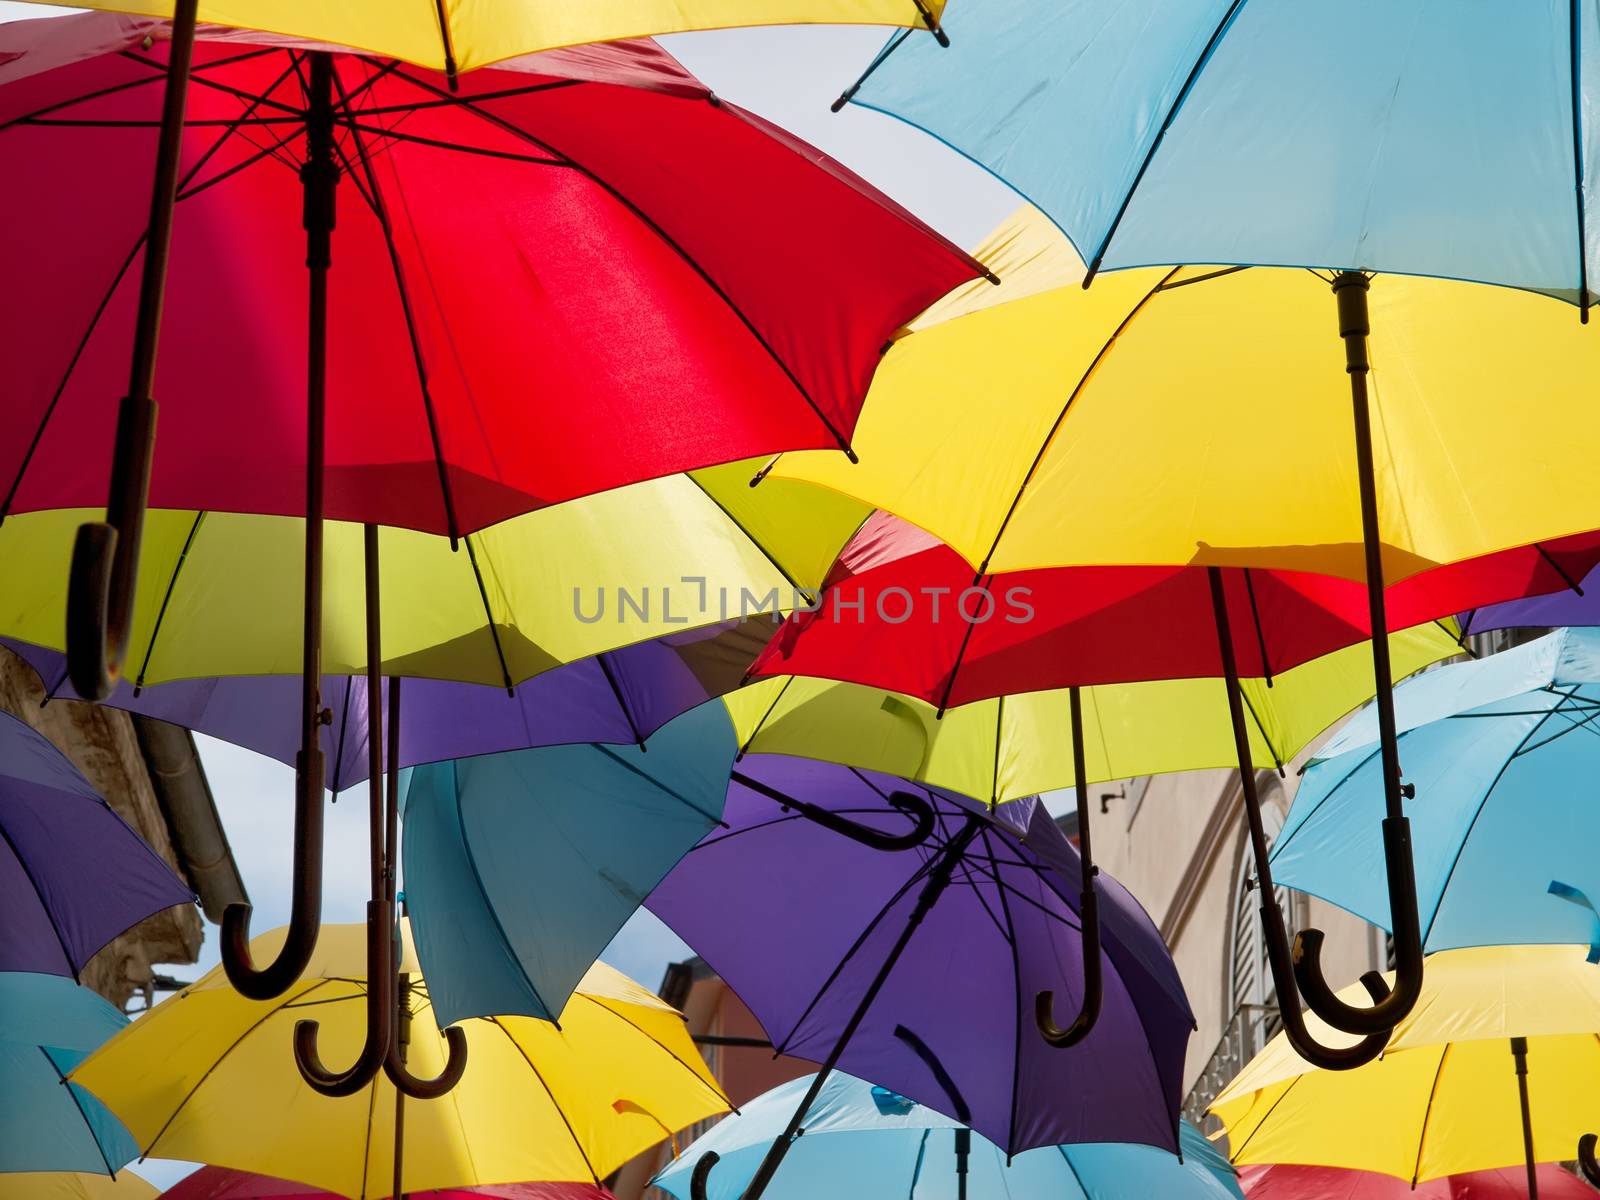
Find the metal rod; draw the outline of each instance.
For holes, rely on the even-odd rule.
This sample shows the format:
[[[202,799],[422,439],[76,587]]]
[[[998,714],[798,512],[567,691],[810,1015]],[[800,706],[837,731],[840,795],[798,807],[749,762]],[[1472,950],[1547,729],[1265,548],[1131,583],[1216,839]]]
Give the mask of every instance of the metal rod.
[[[963,1127],[954,1131],[957,1186],[957,1200],[967,1200],[967,1191],[969,1164],[971,1145],[971,1129]]]
[[[1538,1200],[1538,1186],[1528,1086],[1527,1037],[1511,1037],[1510,1046],[1514,1060],[1518,1086],[1523,1141],[1529,1200]]]
[[[170,31],[168,62],[127,390],[119,406],[104,522],[85,523],[78,528],[68,585],[68,665],[75,689],[82,698],[99,702],[110,695],[122,673],[132,629],[138,566],[153,454],[158,409],[152,394],[177,189],[198,5],[198,0],[176,0]]]
[[[405,1200],[403,1184],[405,1092],[397,1087],[394,1120],[393,1173],[391,1200]],[[401,971],[397,978],[397,1023],[396,1038],[399,1056],[402,1062],[406,1060],[410,1037],[410,1026],[411,1022],[409,973]]]

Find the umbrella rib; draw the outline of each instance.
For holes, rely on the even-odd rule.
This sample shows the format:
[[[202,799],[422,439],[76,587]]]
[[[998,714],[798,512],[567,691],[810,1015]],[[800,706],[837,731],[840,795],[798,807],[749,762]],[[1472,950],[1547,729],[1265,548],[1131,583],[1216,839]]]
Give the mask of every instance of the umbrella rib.
[[[1419,1133],[1416,1158],[1411,1183],[1413,1189],[1417,1186],[1429,1123],[1431,1116],[1431,1111],[1437,1092],[1444,1065],[1453,1043],[1446,1042],[1442,1050],[1423,1116],[1422,1125]]]
[[[70,951],[51,911],[43,891],[30,866],[27,858],[15,844],[8,829],[0,821],[0,839],[11,852],[38,900],[42,910],[66,962],[75,983],[81,983],[79,968]]]
[[[267,97],[205,77],[197,72],[191,75],[191,84],[202,86],[212,90],[274,109],[281,113],[300,117],[303,121],[306,115],[304,111],[284,102],[272,100]],[[124,50],[122,57],[150,66],[160,72],[160,77],[165,78],[166,66]],[[289,55],[292,61],[298,62],[298,55],[290,50]],[[219,62],[213,66],[224,65]]]
[[[346,675],[345,686],[339,725],[339,731],[333,768],[334,772],[331,789],[332,795],[336,798],[340,793],[343,780],[344,752],[349,725],[351,694],[353,687],[353,677]]]
[[[1260,617],[1251,568],[1244,567],[1243,574],[1254,630],[1262,667],[1263,677],[1268,688],[1273,687],[1273,676],[1263,628]],[[1273,753],[1276,760],[1277,756],[1275,749]]]
[[[1380,748],[1374,747],[1362,760],[1330,787],[1327,793],[1314,804],[1300,822],[1295,831],[1306,827],[1332,798],[1341,789],[1364,767],[1380,754]],[[1269,864],[1273,861],[1279,849],[1293,838],[1285,838],[1280,835],[1274,841],[1268,857]],[[1406,733],[1402,732],[1398,738],[1403,739]]]
[[[706,268],[636,203],[588,167],[509,121],[483,109],[470,100],[462,99],[457,102],[465,110],[514,136],[561,158],[620,203],[690,267],[735,316],[779,368],[844,452],[854,460],[849,441],[824,412],[800,381],[788,363],[759,330],[751,319],[717,282]],[[437,96],[444,97],[437,87],[400,70],[398,76]]]
[[[1584,183],[1584,142],[1582,124],[1581,21],[1579,0],[1569,0],[1569,57],[1571,118],[1579,276],[1579,294],[1580,322],[1587,323],[1590,304],[1587,269],[1586,202]]]
[[[942,718],[948,707],[953,694],[958,672],[963,664],[964,658],[977,624],[969,620],[965,622],[965,629],[954,662],[951,667],[936,712],[936,718]],[[985,594],[994,600],[984,573],[980,571],[973,581],[972,588],[982,586]]]
[[[526,1064],[540,1085],[555,1110],[596,1185],[601,1185],[601,1179],[576,1133],[561,1104],[526,1051],[503,1025],[498,1017],[491,1016],[485,1019],[501,1031]]]
[[[475,93],[470,98],[474,103],[519,97],[586,85],[592,81],[582,79],[553,79],[549,82]],[[458,95],[451,95],[446,98],[408,103],[376,106],[362,110],[364,114],[373,115],[405,114],[432,109],[458,106],[461,102]],[[393,72],[400,65],[398,60],[390,60],[385,73]]]
[[[580,991],[575,996],[588,1002],[626,1024],[675,1061],[718,1100],[732,1109],[737,1109],[731,1099],[714,1081],[709,1083],[692,1066],[673,1050],[654,1037],[632,1020],[595,997]],[[686,1018],[680,1013],[674,1012],[674,1016],[686,1023]]]
[[[775,696],[761,717],[753,727],[749,736],[740,748],[736,761],[743,758],[750,748],[794,681],[798,677],[790,675],[785,677]]]
[[[1024,998],[1020,966],[1020,953],[1015,924],[1003,886],[1000,892],[1000,904],[1006,921],[1003,933],[1008,941],[1013,969],[1015,1003],[1014,1008],[1014,1032],[1007,1142],[1007,1150],[1016,1145],[1019,1101],[1020,1097],[1020,1068],[1023,1031],[1022,1020]],[[994,850],[990,840],[991,830],[985,829],[980,835],[985,854],[990,860],[991,869],[998,881],[1000,872],[994,860]]]
[[[1251,1141],[1270,1118],[1272,1114],[1288,1095],[1310,1072],[1304,1072],[1294,1076],[1277,1098],[1272,1101],[1267,1110],[1238,1148],[1230,1152],[1228,1161],[1232,1164],[1237,1165]]]
[[[1239,692],[1257,730],[1260,734],[1273,758],[1275,765],[1281,774],[1284,765],[1283,760],[1266,729],[1250,699],[1248,692],[1241,687]],[[1267,686],[1271,686],[1269,677]]]
[[[1007,697],[1003,694],[997,698],[993,753],[990,806],[999,805],[999,782],[1004,714],[1004,705]]]
[[[111,1164],[99,1137],[90,1121],[76,1088],[61,1070],[44,1046],[36,1046],[50,1066],[75,1106],[90,1138],[107,1169],[108,1173],[114,1180],[117,1168]]]
[[[638,746],[643,747],[646,740],[629,707],[608,660],[608,651],[603,651],[593,656],[627,725],[634,742]]]
[[[476,584],[479,596],[484,608],[487,626],[501,670],[503,683],[509,696],[514,696],[514,685],[501,640],[498,627],[492,611],[485,581],[477,560],[477,555],[469,534],[461,537]],[[454,525],[454,515],[450,519]]]
[[[339,118],[338,125],[356,134],[365,133],[395,142],[405,142],[443,150],[528,164],[573,169],[570,162],[554,158],[543,158],[503,151],[409,133],[403,133],[394,128],[364,125],[350,117]],[[360,110],[364,115],[372,110]]]
[[[1594,723],[1600,716],[1600,709],[1589,705],[1573,706],[1577,713],[1585,713],[1581,720],[1571,719],[1574,714],[1564,711],[1564,706],[1559,705],[1552,711],[1552,715],[1559,715],[1567,719],[1566,725],[1542,741],[1518,749],[1515,756],[1520,756],[1533,753],[1554,742],[1575,732],[1581,731],[1594,736],[1600,736],[1600,730],[1596,729]]]
[[[764,558],[779,572],[794,591],[798,593],[808,593],[810,589],[802,587],[786,568],[749,529],[712,494],[700,481],[692,471],[683,473],[729,521],[759,550]]]
[[[143,689],[157,640],[162,627],[181,572],[206,514],[204,509],[196,513],[168,580],[161,604],[145,647],[145,652],[133,687],[135,697]]]
[[[981,579],[988,571],[989,564],[997,550],[1026,490],[1043,462],[1044,457],[1072,407],[1122,334],[1181,268],[1175,266],[1163,276],[1126,314],[1103,344],[1071,392],[1041,443],[1008,508],[1000,523],[990,547],[978,569],[977,578]]]
[[[592,743],[599,753],[647,783],[663,794],[676,801],[717,826],[728,828],[727,822],[678,792],[623,758],[614,747],[599,743]]]

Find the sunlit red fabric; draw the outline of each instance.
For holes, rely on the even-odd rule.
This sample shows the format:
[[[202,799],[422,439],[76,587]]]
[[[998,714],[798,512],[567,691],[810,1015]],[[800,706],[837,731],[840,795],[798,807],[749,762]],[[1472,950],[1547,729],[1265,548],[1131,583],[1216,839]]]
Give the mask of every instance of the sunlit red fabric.
[[[1529,1195],[1525,1165],[1436,1178],[1413,1185],[1410,1181],[1372,1172],[1293,1164],[1259,1164],[1240,1167],[1240,1185],[1248,1200],[1526,1200]],[[1535,1167],[1540,1200],[1592,1200],[1595,1193],[1586,1183],[1552,1162]]]
[[[980,269],[968,257],[821,153],[712,95],[654,43],[644,41],[548,53],[464,76],[453,99],[442,75],[342,53],[336,61],[341,178],[330,284],[327,516],[450,533],[439,464],[443,462],[459,533],[532,509],[648,477],[793,448],[831,448],[849,437],[883,346],[906,320]],[[166,45],[139,41],[156,24],[99,14],[13,24],[0,29],[0,147],[8,172],[0,203],[9,285],[0,296],[1,513],[104,503],[117,401],[125,390]],[[303,48],[203,33],[197,48],[155,392],[161,406],[151,505],[298,515],[304,504],[307,291],[300,183]]]
[[[1019,572],[978,578],[963,558],[927,533],[885,513],[871,518],[837,561],[816,611],[790,616],[755,664],[752,675],[810,675],[898,691],[949,707],[997,696],[1066,687],[1222,675],[1222,667],[1207,570],[1202,567],[1081,567]],[[1370,636],[1365,584],[1315,573],[1223,568],[1224,586],[1239,672],[1244,678],[1276,674]],[[1387,589],[1390,629],[1406,628],[1497,600],[1556,591],[1600,561],[1600,532],[1502,552],[1425,571]]]

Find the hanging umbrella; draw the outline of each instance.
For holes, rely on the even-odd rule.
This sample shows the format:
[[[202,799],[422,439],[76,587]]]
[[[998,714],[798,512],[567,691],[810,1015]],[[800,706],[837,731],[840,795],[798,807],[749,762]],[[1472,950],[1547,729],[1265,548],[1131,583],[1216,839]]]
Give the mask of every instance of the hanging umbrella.
[[[159,1193],[155,1187],[139,1177],[127,1172],[111,1177],[78,1173],[54,1172],[0,1174],[0,1198],[7,1200],[155,1200]]]
[[[739,763],[723,814],[727,828],[712,831],[651,893],[646,906],[689,943],[748,1005],[779,1052],[823,1064],[745,1195],[753,1200],[773,1176],[834,1068],[871,1079],[966,1123],[1010,1153],[1063,1142],[1130,1141],[1176,1150],[1183,1058],[1193,1021],[1177,972],[1149,917],[1119,885],[1102,876],[1100,940],[1090,968],[1104,975],[1102,1013],[1091,1033],[1070,1050],[1055,1051],[1021,1031],[1033,1022],[1039,992],[1078,1006],[1088,990],[1078,911],[1084,871],[1076,851],[1037,799],[1017,801],[994,809],[949,792],[913,786],[891,776],[796,758],[749,755]],[[840,820],[900,838],[899,845],[843,835],[793,810],[800,799]]]
[[[1247,1200],[1526,1200],[1529,1194],[1526,1170],[1506,1168],[1446,1176],[1413,1186],[1394,1177],[1371,1172],[1289,1164],[1260,1164],[1243,1167],[1238,1176]],[[1539,1164],[1534,1172],[1541,1200],[1592,1200],[1595,1192],[1570,1172],[1554,1164]]]
[[[768,474],[823,483],[872,502],[941,537],[983,574],[1044,567],[1123,564],[1271,567],[1346,576],[1366,584],[1369,630],[1387,632],[1386,587],[1428,569],[1600,528],[1600,512],[1576,456],[1551,443],[1600,425],[1581,399],[1594,342],[1539,296],[1436,280],[1294,270],[1175,267],[1117,272],[1085,292],[1083,270],[1062,271],[1066,248],[1058,240],[1023,298],[991,307],[955,305],[955,316],[921,326],[887,355],[854,444],[862,462],[847,475],[807,454],[783,455]],[[1373,1007],[1338,1004],[1314,946],[1303,938],[1296,971],[1308,1003],[1339,1028],[1373,1035],[1391,1027],[1416,1000],[1422,966],[1420,928],[1399,919],[1396,932],[1399,990]],[[1410,908],[1405,788],[1387,714],[1384,735],[1386,872],[1396,912]],[[1496,418],[1508,393],[1538,405],[1542,420],[1509,430]],[[1385,637],[1373,638],[1375,699],[1386,714],[1392,673]],[[979,394],[1006,394],[1001,412],[971,402]],[[1050,239],[1036,228],[1019,236],[1036,248]],[[1132,479],[1160,481],[1129,494]],[[1298,1005],[1279,992],[1289,1020]],[[1045,219],[1024,213],[1022,227]]]
[[[70,762],[44,736],[11,715],[0,713],[0,972],[29,972],[76,977],[88,960],[116,936],[162,909],[194,902],[194,894],[122,818],[110,808]]]
[[[203,1167],[161,1194],[164,1200],[329,1200],[337,1194],[311,1188],[305,1184],[217,1167]],[[598,1184],[567,1183],[518,1183],[466,1188],[451,1188],[408,1192],[406,1200],[615,1200],[610,1192]]]
[[[130,1133],[98,1100],[64,1077],[94,1050],[129,1024],[127,1018],[97,994],[59,976],[32,973],[0,972],[0,1181],[13,1172],[79,1172],[112,1175],[140,1153]]]
[[[1465,1172],[1524,1165],[1530,1197],[1538,1195],[1534,1164],[1567,1159],[1592,1117],[1592,1100],[1600,1072],[1600,973],[1585,961],[1582,946],[1459,949],[1430,956],[1422,1001],[1398,1027],[1383,1058],[1342,1074],[1308,1069],[1281,1037],[1274,1039],[1210,1106],[1226,1127],[1231,1160],[1240,1167],[1253,1163],[1295,1163],[1376,1171],[1415,1183]],[[1346,990],[1351,999],[1361,990],[1358,984]]]
[[[661,877],[706,834],[719,825],[737,745],[726,709],[711,703],[678,718],[640,746],[585,745],[526,750],[423,766],[412,772],[404,801],[404,860],[407,907],[439,1023],[515,1012],[558,1022],[573,988]]]
[[[1595,722],[1600,712],[1600,630],[1559,630],[1543,638],[1486,658],[1423,674],[1395,690],[1400,743],[1408,775],[1428,801],[1416,808],[1414,841],[1421,918],[1428,950],[1501,944],[1591,942],[1600,962],[1600,921],[1590,899],[1600,900],[1600,882],[1589,847],[1597,834],[1586,791],[1600,764]],[[1383,889],[1370,877],[1382,853],[1371,838],[1370,814],[1383,803],[1374,757],[1375,722],[1370,708],[1357,716],[1311,762],[1271,854],[1278,883],[1312,893],[1387,928],[1391,918]]]
[[[404,1104],[403,1178],[394,1184],[396,1093],[381,1077],[356,1094],[333,1099],[306,1088],[282,1051],[298,1021],[315,1013],[329,1042],[346,1055],[363,1040],[363,925],[325,927],[311,970],[283,997],[257,1002],[234,993],[219,968],[159,1005],[77,1070],[72,1077],[124,1119],[143,1153],[303,1180],[356,1200],[408,1191],[530,1180],[594,1183],[669,1133],[727,1108],[677,1013],[643,988],[601,964],[594,967],[563,1013],[561,1029],[545,1021],[506,1016],[463,1023],[472,1053],[461,1086],[443,1098]],[[410,1017],[409,1057],[420,1069],[439,1068],[446,1057],[404,925],[401,966],[420,1002]],[[279,941],[281,929],[257,940]]]
[[[910,1200],[1004,1200],[1019,1196],[1052,1196],[1067,1200],[1144,1200],[1152,1195],[1182,1200],[1243,1200],[1232,1168],[1194,1127],[1185,1122],[1179,1128],[1180,1157],[1148,1146],[1091,1143],[1040,1148],[1010,1159],[993,1143],[946,1116],[888,1090],[838,1072],[823,1087],[785,1172],[768,1191],[773,1200],[794,1200],[824,1194],[906,1197]],[[780,1132],[795,1099],[811,1081],[809,1077],[790,1081],[756,1098],[691,1144],[651,1182],[680,1200],[736,1200],[757,1168],[766,1145]],[[694,1181],[694,1167],[709,1154],[723,1166],[711,1174],[714,1190]]]

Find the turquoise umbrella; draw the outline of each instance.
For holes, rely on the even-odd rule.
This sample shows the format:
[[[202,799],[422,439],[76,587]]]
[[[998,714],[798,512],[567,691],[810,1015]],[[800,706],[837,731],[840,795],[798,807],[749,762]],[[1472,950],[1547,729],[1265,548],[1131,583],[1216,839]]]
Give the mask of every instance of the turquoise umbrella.
[[[61,976],[8,971],[0,974],[0,1172],[80,1172],[111,1174],[140,1154],[128,1130],[97,1100],[77,1085],[64,1082],[67,1074],[128,1023],[128,1019],[99,995]]]
[[[900,1200],[1109,1200],[1243,1200],[1231,1165],[1195,1128],[1184,1122],[1179,1131],[1180,1155],[1142,1144],[1096,1143],[1043,1147],[1008,1158],[995,1144],[946,1117],[893,1092],[837,1072],[825,1084],[784,1166],[766,1189],[767,1200],[812,1200],[823,1196],[876,1197]],[[760,1096],[693,1143],[652,1181],[679,1200],[738,1200],[772,1142],[785,1127],[797,1100],[812,1081],[809,1076],[791,1081]],[[716,1172],[698,1164],[723,1162]]]
[[[1410,805],[1419,906],[1426,950],[1525,943],[1591,943],[1591,961],[1600,961],[1600,867],[1593,850],[1600,838],[1600,809],[1594,804],[1594,781],[1600,774],[1600,629],[1564,629],[1508,651],[1418,675],[1395,690],[1400,756],[1416,797]],[[1309,766],[1270,860],[1276,882],[1313,894],[1387,929],[1391,922],[1380,847],[1371,818],[1383,808],[1375,713],[1371,706],[1354,717]]]

